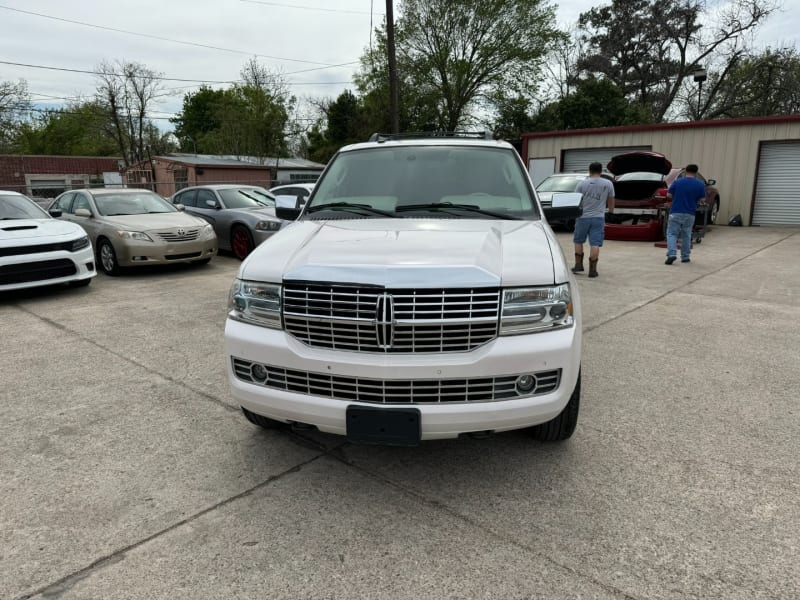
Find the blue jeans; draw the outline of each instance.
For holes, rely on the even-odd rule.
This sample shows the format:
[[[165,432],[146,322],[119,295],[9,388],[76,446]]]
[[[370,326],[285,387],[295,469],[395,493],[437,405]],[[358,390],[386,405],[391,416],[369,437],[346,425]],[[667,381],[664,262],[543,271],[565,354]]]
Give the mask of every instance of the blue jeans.
[[[670,213],[667,230],[667,256],[677,256],[677,242],[680,237],[681,243],[681,257],[683,261],[689,259],[691,251],[692,231],[695,219],[695,214]]]

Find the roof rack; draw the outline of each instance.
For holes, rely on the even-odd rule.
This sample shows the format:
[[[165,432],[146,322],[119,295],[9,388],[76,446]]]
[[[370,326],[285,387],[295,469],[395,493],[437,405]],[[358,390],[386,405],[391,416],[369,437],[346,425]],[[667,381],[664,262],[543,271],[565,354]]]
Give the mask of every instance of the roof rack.
[[[442,137],[467,138],[477,139],[494,140],[494,134],[490,131],[477,131],[473,132],[467,131],[430,131],[426,132],[409,132],[393,134],[394,133],[373,133],[368,140],[371,142],[382,142],[394,140],[407,139],[436,138]]]

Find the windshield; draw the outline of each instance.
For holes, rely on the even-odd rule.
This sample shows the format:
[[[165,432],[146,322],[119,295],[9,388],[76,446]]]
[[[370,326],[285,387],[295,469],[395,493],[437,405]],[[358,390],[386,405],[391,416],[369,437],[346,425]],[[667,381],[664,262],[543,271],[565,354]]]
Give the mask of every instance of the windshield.
[[[322,213],[326,219],[335,211],[338,218],[353,218],[353,213],[342,210],[342,205],[357,204],[374,211],[358,210],[358,217],[391,215],[400,217],[483,218],[488,216],[475,211],[442,210],[444,204],[465,206],[515,217],[537,217],[536,208],[524,169],[512,150],[471,146],[443,146],[407,146],[364,149],[339,153],[316,188],[313,198],[306,207],[307,214]],[[339,204],[338,210],[325,212],[325,207]],[[427,204],[439,206],[427,209]]]
[[[49,218],[49,215],[37,205],[26,197],[22,196],[0,194],[0,220],[29,219],[42,219]]]
[[[132,193],[124,193],[96,194],[94,197],[99,213],[104,216],[130,215],[177,212],[175,207],[154,193],[146,191]]]
[[[566,176],[551,176],[542,181],[536,189],[539,192],[575,192],[578,183],[586,177]]]
[[[661,174],[652,172],[631,172],[620,175],[615,179],[618,181],[660,181],[664,178]]]
[[[226,208],[231,209],[263,208],[265,205],[271,207],[275,205],[274,197],[264,189],[254,188],[239,188],[237,189],[222,189],[218,191],[224,202]]]

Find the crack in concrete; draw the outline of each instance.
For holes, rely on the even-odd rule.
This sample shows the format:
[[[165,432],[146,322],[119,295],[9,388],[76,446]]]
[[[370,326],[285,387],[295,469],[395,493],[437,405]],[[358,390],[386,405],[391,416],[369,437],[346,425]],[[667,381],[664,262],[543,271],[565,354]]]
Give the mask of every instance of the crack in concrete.
[[[308,465],[316,461],[328,453],[322,453],[291,467],[239,493],[214,504],[144,538],[125,546],[97,559],[90,564],[59,579],[34,590],[15,597],[15,600],[27,600],[37,595],[47,598],[57,597],[70,589],[82,580],[88,577],[98,570],[122,561],[127,553],[143,545],[198,519],[203,516],[243,498],[247,497],[259,490],[287,476],[298,472]]]
[[[768,244],[734,261],[708,273],[703,274],[683,284],[669,290],[641,304],[612,317],[595,325],[590,326],[583,328],[583,334],[586,335],[604,326],[650,305],[707,277],[718,273],[781,243],[800,233],[795,231],[776,241]]]

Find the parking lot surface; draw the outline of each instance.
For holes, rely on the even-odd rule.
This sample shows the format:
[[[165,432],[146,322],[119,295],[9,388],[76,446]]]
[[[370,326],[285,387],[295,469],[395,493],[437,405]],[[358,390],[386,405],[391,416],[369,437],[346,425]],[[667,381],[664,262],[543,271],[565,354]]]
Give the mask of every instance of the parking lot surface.
[[[115,279],[99,275],[89,288],[48,290],[0,296],[0,598],[687,598],[800,598],[800,366],[800,230],[717,227],[696,247],[690,264],[663,265],[664,250],[650,244],[606,242],[595,281],[580,277],[585,327],[582,408],[576,435],[564,444],[538,444],[522,432],[428,443],[414,449],[362,447],[317,432],[263,431],[247,423],[228,394],[222,343],[227,291],[240,263],[229,257],[216,257],[209,266],[135,271]],[[569,259],[571,236],[558,234]]]

